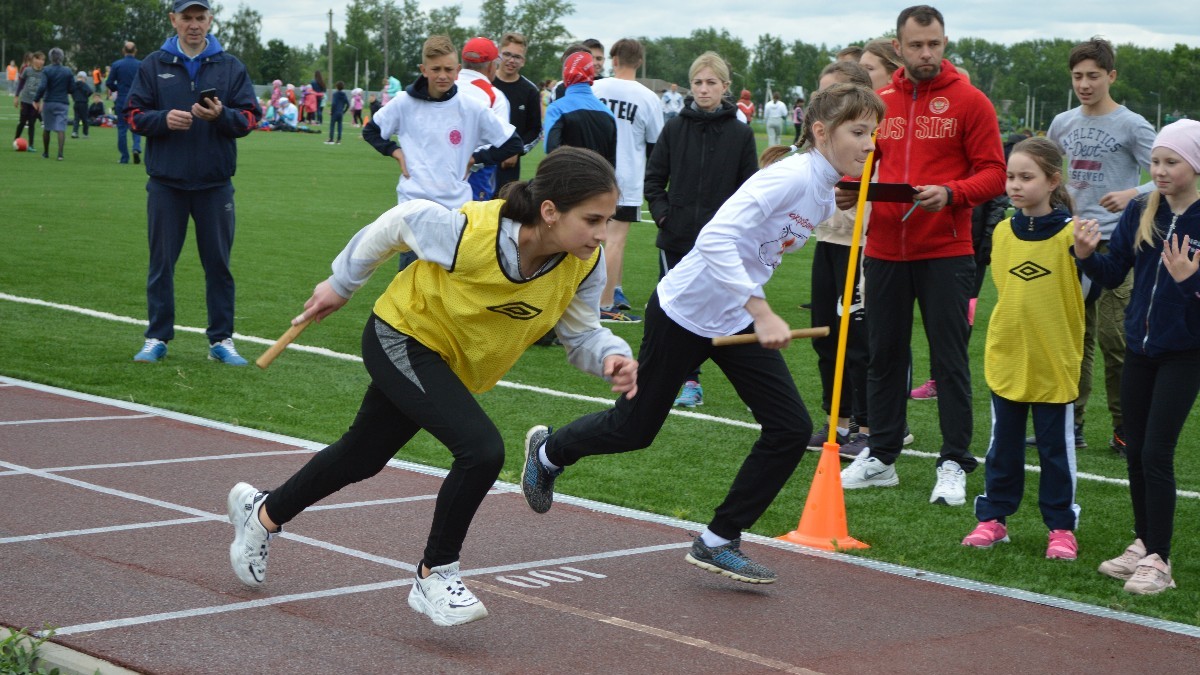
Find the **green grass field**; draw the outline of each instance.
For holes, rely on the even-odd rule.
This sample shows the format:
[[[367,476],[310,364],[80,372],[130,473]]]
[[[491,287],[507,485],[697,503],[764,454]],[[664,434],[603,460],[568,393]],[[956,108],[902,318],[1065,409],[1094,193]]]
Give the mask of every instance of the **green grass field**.
[[[1132,537],[1127,487],[1095,478],[1124,479],[1124,464],[1106,447],[1110,428],[1099,371],[1088,414],[1088,449],[1079,451],[1080,559],[1072,563],[1044,560],[1046,533],[1037,510],[1036,473],[1030,473],[1024,507],[1009,523],[1013,544],[982,552],[961,547],[958,542],[975,525],[971,508],[933,507],[926,502],[934,481],[933,459],[906,454],[898,461],[899,487],[848,492],[845,499],[851,535],[873,546],[858,555],[1200,626],[1200,554],[1195,525],[1200,519],[1200,446],[1194,412],[1176,454],[1179,499],[1172,561],[1179,589],[1146,599],[1123,594],[1121,584],[1094,571],[1101,560],[1118,554]],[[164,364],[140,367],[130,360],[143,341],[139,325],[0,298],[0,374],[326,442],[336,439],[351,421],[367,380],[359,363],[290,351],[267,371],[229,368],[207,361],[203,335],[179,333]],[[94,129],[89,141],[68,139],[65,162],[43,160],[39,153],[0,152],[0,293],[75,306],[141,321],[145,319],[146,228],[144,167],[118,164],[114,129]],[[371,150],[348,125],[342,146],[323,146],[324,135],[256,133],[241,141],[237,189],[238,232],[232,260],[238,287],[238,333],[272,339],[283,332],[316,283],[328,275],[330,261],[354,232],[395,203],[396,165]],[[559,492],[706,523],[756,435],[753,430],[727,423],[753,421],[715,366],[705,368],[705,412],[717,421],[672,415],[650,450],[613,457],[596,457],[573,468],[558,481]],[[501,479],[517,481],[524,430],[536,423],[560,425],[603,405],[546,393],[501,386],[479,398],[506,437],[510,451]],[[611,400],[606,384],[572,369],[557,348],[531,348],[505,381]],[[303,335],[300,343],[357,355],[361,329],[372,304],[389,279],[383,271],[347,307]],[[801,251],[782,264],[768,289],[768,300],[793,327],[808,326],[808,316],[797,306],[808,299],[810,251]],[[646,301],[657,276],[653,226],[635,225],[628,244],[624,288],[636,306]],[[753,531],[773,536],[795,529],[816,463],[810,456]],[[178,325],[204,327],[203,277],[194,249],[186,246],[176,276]],[[990,418],[982,365],[983,338],[995,291],[987,284],[973,341],[975,453],[983,457]],[[798,342],[785,352],[801,391],[820,425],[819,387],[813,351],[807,342]],[[909,402],[909,418],[917,451],[934,453],[941,443],[934,402]],[[400,458],[445,467],[451,456],[424,434],[400,452]],[[928,374],[927,344],[921,336],[914,340],[915,379]],[[16,114],[7,96],[0,97],[0,126],[15,129]],[[641,326],[618,326],[614,329],[637,348]],[[969,496],[983,491],[983,471],[969,476]],[[254,359],[264,348],[242,340],[242,354]],[[537,154],[523,163],[531,173]]]

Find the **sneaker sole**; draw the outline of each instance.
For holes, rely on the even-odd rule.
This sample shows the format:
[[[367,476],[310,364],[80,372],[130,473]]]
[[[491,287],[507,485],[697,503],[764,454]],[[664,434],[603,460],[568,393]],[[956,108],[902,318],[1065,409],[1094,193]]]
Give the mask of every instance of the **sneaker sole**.
[[[1163,592],[1167,590],[1176,588],[1176,583],[1172,580],[1170,583],[1161,587],[1138,587],[1130,588],[1128,583],[1124,586],[1124,591],[1136,595],[1155,595]]]
[[[543,509],[539,509],[531,500],[525,488],[525,475],[530,463],[530,455],[531,451],[530,444],[532,438],[535,434],[549,429],[544,425],[537,425],[528,430],[524,442],[524,462],[522,467],[521,480],[522,493],[526,500],[528,506],[536,513],[546,513],[552,506],[552,492],[550,503]],[[540,461],[540,458],[535,457],[534,461]]]
[[[259,580],[248,570],[244,570],[240,568],[237,552],[245,545],[241,536],[243,531],[238,525],[238,521],[241,516],[242,506],[244,499],[243,495],[246,490],[255,490],[249,484],[242,482],[232,488],[227,499],[227,511],[230,522],[235,526],[235,539],[230,545],[230,557],[231,567],[238,578],[243,584],[253,588],[260,588],[266,580]]]
[[[939,497],[932,499],[930,503],[933,504],[947,506],[962,506],[966,503],[965,497],[961,500],[952,500],[939,496]]]
[[[410,591],[408,598],[408,604],[412,610],[427,617],[438,626],[449,627],[461,625],[486,618],[489,614],[486,608],[481,602],[471,614],[464,616],[450,616],[437,612],[434,608],[415,587],[415,580],[414,586]]]
[[[676,407],[690,408],[694,408],[703,405],[703,402],[691,403],[686,403],[677,401],[672,404]]]
[[[899,483],[898,475],[894,475],[890,478],[881,480],[882,481],[865,481],[853,484],[845,484],[843,481],[843,489],[859,489],[873,487],[893,487],[898,485]]]
[[[1123,581],[1127,581],[1132,578],[1134,572],[1115,568],[1111,566],[1106,567],[1106,563],[1102,563],[1098,568],[1098,572],[1106,576]]]
[[[1006,536],[1000,539],[995,540],[985,545],[980,545],[967,543],[964,539],[961,546],[984,550],[989,549],[1000,543],[1011,543],[1010,537]]]
[[[632,324],[639,324],[643,321],[640,319],[636,320],[632,320],[606,319],[602,318],[599,322],[604,323]]]
[[[685,561],[704,570],[741,582],[755,584],[767,584],[774,583],[776,579],[764,579],[737,574],[737,573],[700,560],[694,557],[690,553],[685,556]]]

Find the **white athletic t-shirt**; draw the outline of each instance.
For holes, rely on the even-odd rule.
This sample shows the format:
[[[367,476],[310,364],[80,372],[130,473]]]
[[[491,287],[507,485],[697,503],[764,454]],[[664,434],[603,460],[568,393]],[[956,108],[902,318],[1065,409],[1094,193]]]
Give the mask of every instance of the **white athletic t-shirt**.
[[[383,139],[396,135],[404,154],[406,166],[411,177],[400,176],[397,188],[398,204],[413,199],[426,199],[453,209],[471,200],[472,191],[464,177],[470,157],[477,148],[487,145],[501,145],[514,133],[514,127],[506,121],[501,121],[481,102],[470,96],[463,96],[461,86],[455,96],[445,101],[430,101],[413,98],[403,91],[381,108],[370,120],[379,126]]]
[[[619,206],[642,206],[646,156],[646,144],[656,142],[663,128],[663,114],[661,100],[649,89],[636,81],[613,78],[605,78],[592,83],[593,93],[611,110],[617,121],[617,161],[615,169],[620,195]]]
[[[763,287],[781,262],[783,254],[793,252],[804,246],[817,224],[827,219],[836,211],[833,188],[841,176],[823,156],[814,150],[781,160],[757,172],[727,201],[701,230],[694,247],[658,284],[657,290],[663,311],[680,326],[701,337],[714,337],[732,335],[746,328],[754,320],[744,306],[751,297],[765,297]]]
[[[763,109],[765,119],[770,119],[774,118],[785,119],[790,115],[790,107],[785,104],[781,101],[772,100],[765,105]]]

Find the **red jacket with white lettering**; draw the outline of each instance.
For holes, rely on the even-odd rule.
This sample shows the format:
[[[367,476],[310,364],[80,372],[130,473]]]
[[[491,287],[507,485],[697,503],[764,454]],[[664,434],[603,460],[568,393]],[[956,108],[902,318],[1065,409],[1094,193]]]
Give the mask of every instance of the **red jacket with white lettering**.
[[[963,78],[949,61],[943,60],[940,74],[932,80],[914,84],[901,68],[894,73],[891,83],[878,91],[888,110],[877,134],[878,181],[923,185],[946,185],[952,192],[952,205],[930,214],[918,207],[904,222],[900,222],[912,203],[873,202],[870,218],[870,229],[865,254],[878,260],[905,261],[941,258],[973,254],[971,219],[972,207],[1005,192],[1006,170],[996,111],[985,95]]]

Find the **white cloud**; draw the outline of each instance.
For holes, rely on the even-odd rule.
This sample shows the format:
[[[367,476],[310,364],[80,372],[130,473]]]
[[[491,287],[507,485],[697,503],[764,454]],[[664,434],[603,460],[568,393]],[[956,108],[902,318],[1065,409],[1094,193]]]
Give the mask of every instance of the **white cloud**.
[[[765,0],[736,4],[725,0],[603,0],[574,0],[575,13],[565,18],[563,24],[578,38],[595,37],[607,45],[622,37],[643,35],[648,37],[681,36],[710,26],[727,30],[752,48],[760,34],[780,35],[787,43],[796,40],[840,46],[894,29],[896,14],[907,2],[862,1],[851,4]],[[933,3],[946,17],[948,37],[976,37],[1007,44],[1033,39],[1059,37],[1078,41],[1099,34],[1114,42],[1169,49],[1177,43],[1200,47],[1200,32],[1184,33],[1180,29],[1200,26],[1200,3],[1156,0],[1139,2],[1135,7],[1121,3],[1055,3],[1020,0],[1001,2],[955,1]],[[334,3],[311,0],[258,0],[252,6],[263,15],[263,42],[276,37],[294,46],[323,44],[329,23],[328,11]],[[459,0],[462,7],[461,25],[468,26],[477,21],[480,0]],[[333,6],[333,29],[343,33],[346,5]],[[454,0],[419,0],[425,10]],[[230,14],[238,8],[236,3],[226,0],[225,11]]]

